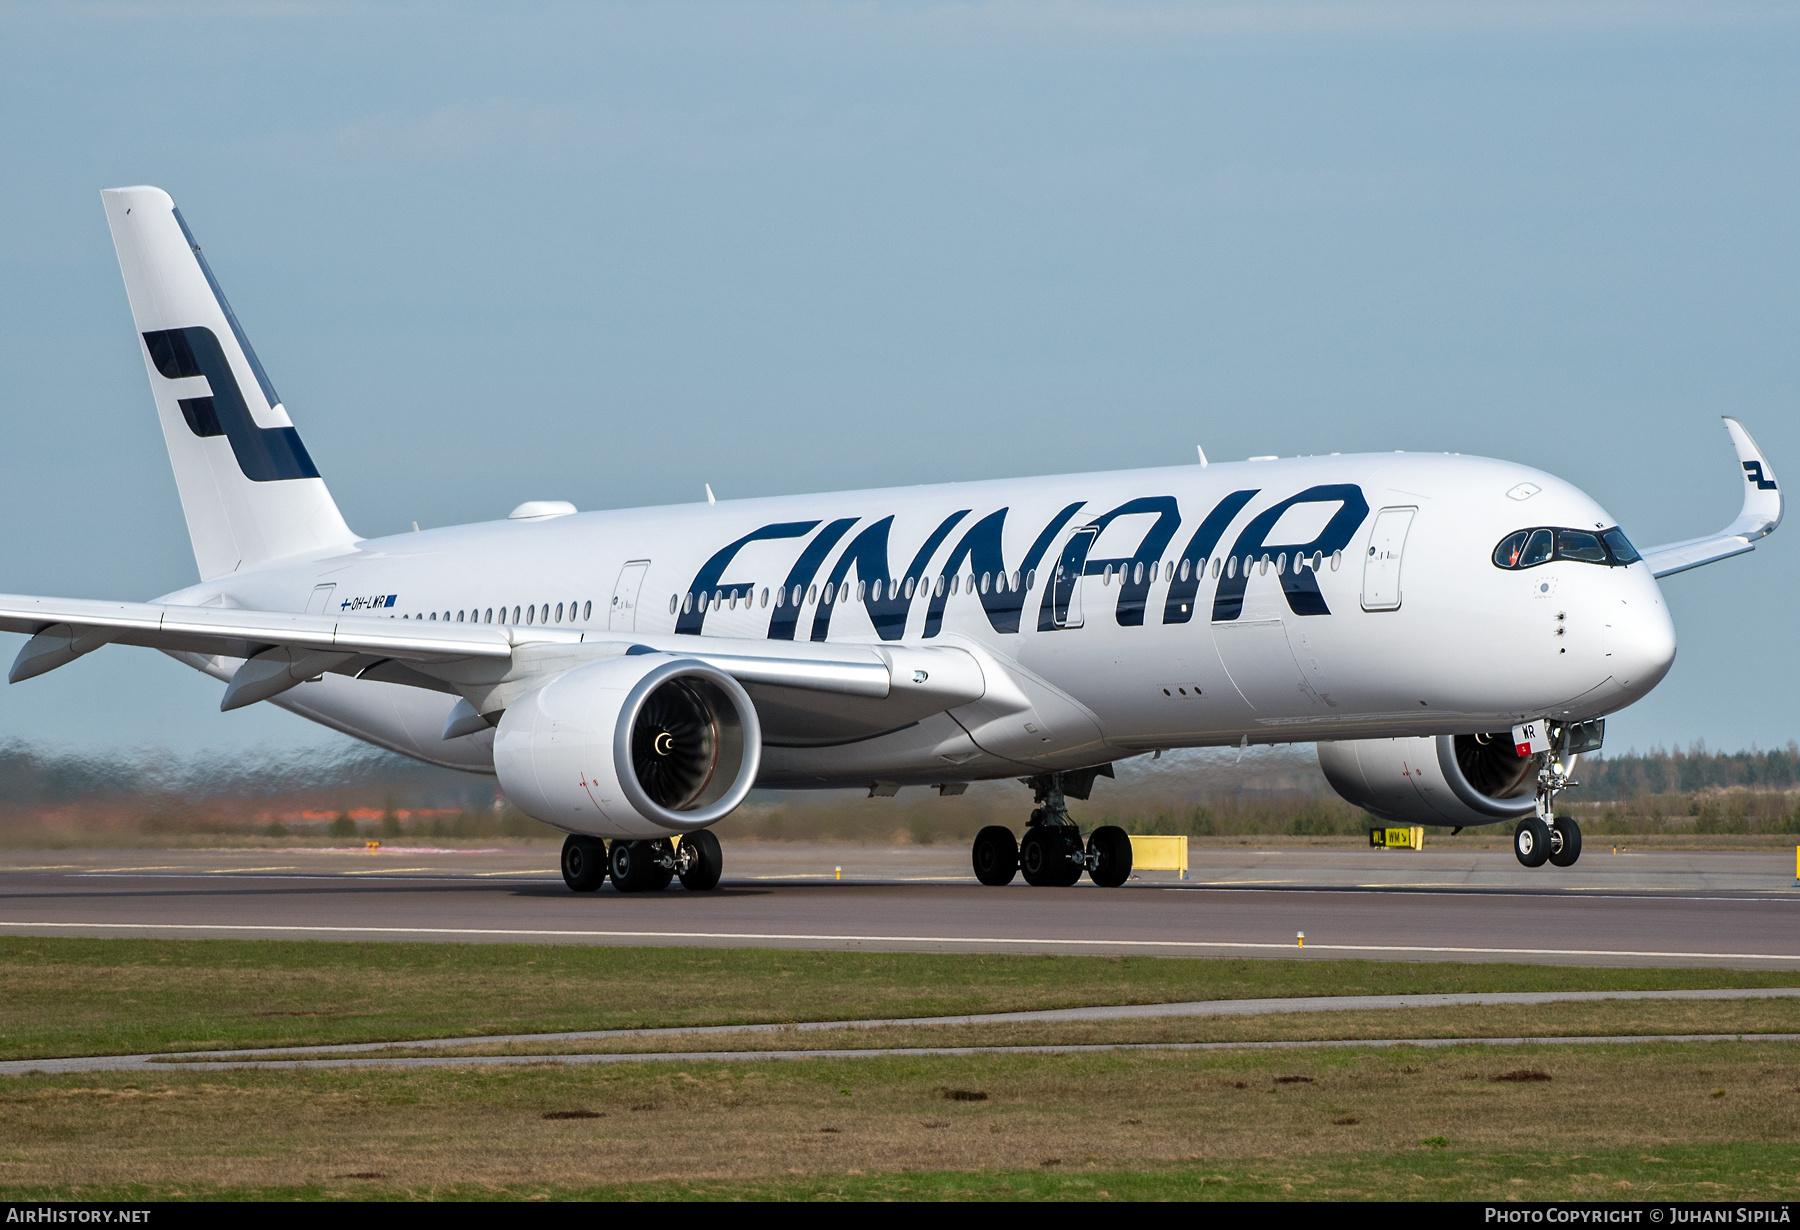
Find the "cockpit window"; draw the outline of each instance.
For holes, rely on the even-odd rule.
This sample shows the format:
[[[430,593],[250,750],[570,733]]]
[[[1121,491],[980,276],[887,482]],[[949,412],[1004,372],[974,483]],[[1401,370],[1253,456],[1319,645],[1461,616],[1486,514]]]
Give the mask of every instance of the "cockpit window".
[[[1621,565],[1638,561],[1641,557],[1620,529],[1614,528],[1603,532],[1601,536],[1614,560]]]
[[[1492,559],[1495,566],[1508,570],[1529,568],[1554,560],[1568,560],[1610,566],[1623,566],[1638,561],[1641,557],[1618,527],[1597,531],[1544,527],[1518,530],[1505,537],[1495,548]]]
[[[1520,563],[1520,558],[1530,534],[1528,530],[1521,530],[1503,539],[1493,552],[1493,561],[1496,566],[1505,569],[1517,568]]]
[[[1607,562],[1606,552],[1597,536],[1587,531],[1557,530],[1557,549],[1556,558],[1603,564]]]
[[[1553,538],[1551,530],[1546,529],[1533,530],[1517,567],[1527,568],[1543,563],[1551,558]]]

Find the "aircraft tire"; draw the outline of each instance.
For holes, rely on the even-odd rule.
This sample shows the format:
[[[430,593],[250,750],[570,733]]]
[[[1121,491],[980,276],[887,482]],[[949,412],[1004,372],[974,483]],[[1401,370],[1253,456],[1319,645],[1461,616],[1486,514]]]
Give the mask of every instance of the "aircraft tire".
[[[1558,867],[1566,867],[1574,865],[1579,858],[1582,850],[1582,834],[1578,824],[1572,817],[1560,816],[1555,819],[1552,827],[1561,841],[1553,843],[1557,848],[1549,855],[1549,862]]]
[[[1121,827],[1108,825],[1095,829],[1088,839],[1087,848],[1090,857],[1089,877],[1097,886],[1112,888],[1123,885],[1130,877],[1133,864],[1132,847],[1129,835]]]
[[[994,825],[982,828],[977,834],[972,847],[972,863],[975,876],[981,884],[995,887],[1009,885],[1019,870],[1019,844],[1011,830],[1002,826]]]
[[[690,891],[707,891],[716,887],[722,875],[723,857],[719,841],[709,829],[682,835],[680,846],[693,852],[693,859],[687,871],[681,874],[682,887]]]
[[[1522,865],[1532,868],[1540,867],[1548,860],[1551,848],[1551,834],[1548,826],[1537,816],[1531,816],[1520,821],[1515,830],[1513,847],[1516,857]]]
[[[629,893],[642,891],[649,887],[650,855],[649,842],[616,840],[611,843],[609,865],[610,875],[616,890],[622,893]]]
[[[561,854],[561,870],[566,884],[573,892],[594,892],[606,881],[609,866],[606,846],[603,839],[582,835],[571,834],[566,837]]]
[[[1027,883],[1035,887],[1054,886],[1060,883],[1060,870],[1057,865],[1062,849],[1060,827],[1037,825],[1028,829],[1019,846],[1019,869]]]

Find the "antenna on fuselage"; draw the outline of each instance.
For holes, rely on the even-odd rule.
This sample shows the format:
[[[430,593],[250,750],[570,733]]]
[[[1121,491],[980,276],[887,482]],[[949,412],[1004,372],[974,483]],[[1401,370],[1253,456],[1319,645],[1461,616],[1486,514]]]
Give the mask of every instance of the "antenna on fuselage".
[[[704,484],[708,504],[712,505],[716,504],[716,498],[709,484]]]
[[[1197,452],[1200,466],[1203,468],[1207,467],[1209,463],[1202,446],[1196,445]]]

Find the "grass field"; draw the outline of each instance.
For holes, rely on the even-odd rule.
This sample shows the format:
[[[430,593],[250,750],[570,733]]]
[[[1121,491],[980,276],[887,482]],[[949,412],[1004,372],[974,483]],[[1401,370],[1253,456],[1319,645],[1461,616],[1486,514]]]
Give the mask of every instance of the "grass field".
[[[1490,964],[808,952],[755,949],[612,948],[561,946],[2,938],[0,942],[0,1059],[313,1044],[521,1032],[933,1015],[1075,1006],[1274,996],[1481,991],[1584,990],[1790,985],[1792,972],[1707,969],[1616,969]]]
[[[299,1198],[986,1199],[1261,1198],[1790,1199],[1800,1192],[1800,1045],[1746,1042],[1184,1051],[658,1062],[616,1065],[196,1071],[174,1063],[153,1071],[0,1077],[0,1197],[12,1199]],[[1479,965],[272,942],[0,939],[0,1053],[8,1057],[413,1038],[547,1030],[920,1015],[1095,1004],[1323,994],[1787,985],[1791,972]],[[731,1048],[1719,1032],[1800,1032],[1800,1001],[1639,1001],[1060,1024],[904,1028],[612,1042],[618,1048]]]
[[[0,1085],[0,1193],[9,1198],[375,1197],[877,1197],[1568,1198],[1789,1199],[1800,1193],[1800,1053],[1791,1045],[1749,1043],[1271,1052],[1130,1052],[1053,1056],[922,1057],[486,1069],[118,1074],[13,1078]]]

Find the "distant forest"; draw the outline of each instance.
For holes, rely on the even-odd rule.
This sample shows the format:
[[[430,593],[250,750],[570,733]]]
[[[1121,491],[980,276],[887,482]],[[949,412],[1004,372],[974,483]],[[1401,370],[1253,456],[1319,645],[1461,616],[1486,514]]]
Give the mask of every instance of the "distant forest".
[[[1800,788],[1800,746],[1791,741],[1784,749],[1729,752],[1710,752],[1700,743],[1685,751],[1658,751],[1583,759],[1576,772],[1583,800],[1621,800],[1645,795],[1684,794],[1723,789],[1743,789],[1759,791],[1786,791]]]
[[[303,753],[274,757],[248,755],[181,761],[150,753],[82,754],[52,751],[17,740],[0,743],[0,806],[25,807],[161,797],[190,800],[318,800],[336,806],[397,804],[414,808],[491,808],[498,788],[495,779],[437,768],[364,745],[329,754]],[[1785,749],[1713,752],[1701,745],[1679,750],[1584,758],[1577,771],[1582,799],[1596,801],[1730,789],[1785,791],[1800,789],[1800,745],[1790,742]],[[1278,793],[1330,794],[1317,770],[1295,758],[1286,776],[1272,780],[1256,761],[1240,767],[1245,781],[1235,781],[1230,759],[1162,763],[1163,772],[1144,777],[1154,767],[1141,758],[1130,763],[1132,780],[1144,790],[1205,794]]]

